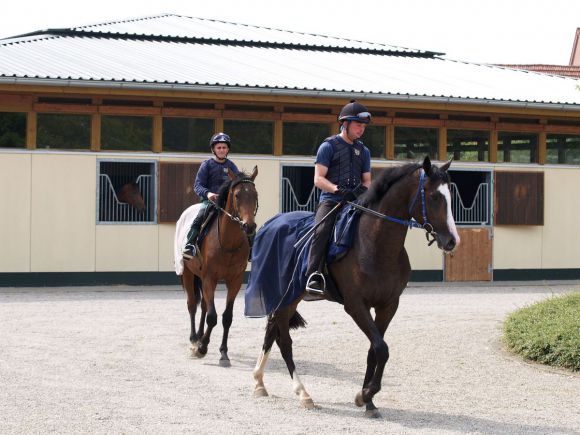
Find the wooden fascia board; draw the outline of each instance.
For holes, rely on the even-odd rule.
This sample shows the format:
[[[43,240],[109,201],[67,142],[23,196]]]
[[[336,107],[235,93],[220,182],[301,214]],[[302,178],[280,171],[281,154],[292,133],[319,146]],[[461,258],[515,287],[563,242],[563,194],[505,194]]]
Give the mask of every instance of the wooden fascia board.
[[[73,104],[63,104],[41,103],[34,103],[32,109],[40,113],[56,113],[79,114],[93,114],[98,112],[98,106],[87,105]]]

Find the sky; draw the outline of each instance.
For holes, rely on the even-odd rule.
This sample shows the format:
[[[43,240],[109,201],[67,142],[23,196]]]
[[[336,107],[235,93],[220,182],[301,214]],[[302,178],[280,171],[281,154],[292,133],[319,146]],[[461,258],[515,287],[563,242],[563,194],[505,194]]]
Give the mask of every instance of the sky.
[[[410,48],[446,53],[446,58],[481,63],[532,63],[568,65],[576,31],[580,26],[580,0],[327,0],[165,0],[161,1],[147,0],[134,1],[112,0],[85,1],[79,0],[20,0],[3,9],[0,15],[0,38],[46,29],[71,27],[171,13],[185,16],[205,18],[369,41]]]

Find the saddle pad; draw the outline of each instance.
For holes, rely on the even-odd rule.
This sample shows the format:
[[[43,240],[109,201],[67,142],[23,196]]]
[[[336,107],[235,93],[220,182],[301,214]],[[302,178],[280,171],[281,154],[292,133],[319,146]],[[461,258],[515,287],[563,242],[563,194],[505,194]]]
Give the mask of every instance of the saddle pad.
[[[176,227],[174,241],[174,266],[176,275],[182,275],[184,270],[183,255],[183,250],[187,241],[187,235],[192,224],[199,211],[201,204],[199,203],[191,206],[184,210],[176,223]]]

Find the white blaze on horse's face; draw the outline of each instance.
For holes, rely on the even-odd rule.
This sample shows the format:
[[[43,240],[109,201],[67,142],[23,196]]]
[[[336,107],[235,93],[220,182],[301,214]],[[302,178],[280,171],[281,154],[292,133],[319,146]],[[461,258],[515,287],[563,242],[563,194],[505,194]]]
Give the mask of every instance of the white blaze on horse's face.
[[[444,197],[446,201],[447,207],[447,227],[450,233],[454,236],[455,240],[455,248],[460,244],[460,239],[455,223],[451,208],[451,196],[448,184],[444,183],[439,185],[437,189]]]

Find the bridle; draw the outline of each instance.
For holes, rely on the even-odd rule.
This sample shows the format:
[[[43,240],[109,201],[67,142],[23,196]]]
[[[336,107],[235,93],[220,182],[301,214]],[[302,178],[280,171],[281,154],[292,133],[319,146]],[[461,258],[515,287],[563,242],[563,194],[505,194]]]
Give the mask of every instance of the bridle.
[[[425,170],[420,169],[419,184],[408,209],[410,215],[414,208],[418,198],[420,195],[421,201],[421,206],[423,222],[422,224],[418,222],[413,218],[407,219],[400,219],[375,211],[356,203],[348,201],[348,204],[358,210],[376,217],[406,226],[410,229],[415,228],[419,228],[425,230],[426,238],[428,242],[428,246],[431,246],[436,240],[437,233],[434,230],[433,226],[429,223],[426,212],[425,185]]]
[[[233,214],[229,212],[217,204],[216,202],[210,201],[213,207],[215,207],[218,213],[222,213],[226,215],[230,220],[240,225],[243,232],[246,233],[246,224],[239,216],[239,212],[236,206],[235,201],[232,201],[234,210],[233,209]],[[218,240],[221,248],[229,252],[233,252],[239,250],[243,246],[243,242],[239,247],[232,249],[228,249],[224,248],[221,242],[220,229],[220,220],[218,215],[217,224],[217,230]],[[228,197],[237,185],[244,183],[249,183],[255,186],[255,184],[252,180],[248,178],[244,178],[232,184],[228,192]],[[259,206],[258,200],[256,200],[256,206],[252,215],[256,216]],[[247,236],[253,236],[251,234]]]

